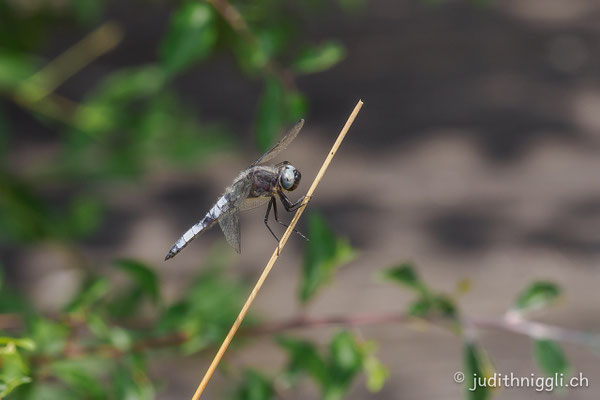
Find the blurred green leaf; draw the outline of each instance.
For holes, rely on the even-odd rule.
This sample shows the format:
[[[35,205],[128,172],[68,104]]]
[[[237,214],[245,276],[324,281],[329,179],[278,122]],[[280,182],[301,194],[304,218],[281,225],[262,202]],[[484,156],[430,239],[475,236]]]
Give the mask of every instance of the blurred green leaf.
[[[124,272],[155,302],[159,301],[159,282],[156,273],[148,266],[138,261],[130,259],[123,259],[115,261],[115,266]]]
[[[191,338],[184,343],[182,347],[186,353],[194,353],[223,339],[237,315],[243,303],[243,297],[246,292],[245,288],[235,280],[225,277],[222,264],[228,258],[224,256],[230,250],[219,247],[209,257],[209,268],[204,267],[202,273],[198,276],[182,298],[167,308],[160,317],[157,329],[158,333],[177,332],[183,332]],[[252,323],[252,315],[248,315],[245,320],[243,326]]]
[[[345,48],[341,43],[334,41],[330,41],[317,46],[308,48],[302,52],[300,54],[294,63],[294,70],[299,73],[307,74],[312,73],[321,72],[331,68],[342,60],[345,56]]]
[[[342,331],[334,335],[330,344],[331,363],[329,372],[330,376],[329,382],[324,391],[324,398],[330,400],[338,399],[342,398],[347,391],[353,379],[362,368],[364,359],[363,354],[359,345],[351,334],[346,331]]]
[[[411,289],[414,289],[422,293],[426,291],[426,287],[417,274],[414,267],[411,263],[405,262],[397,266],[391,268],[383,272],[382,276],[387,280],[403,285]]]
[[[490,398],[491,394],[491,390],[489,387],[479,385],[473,390],[468,389],[473,387],[473,379],[488,377],[493,373],[493,369],[490,364],[486,354],[475,342],[467,341],[464,346],[464,357],[463,366],[465,378],[465,394],[467,399],[474,400],[484,400]]]
[[[455,302],[450,298],[444,295],[436,295],[432,300],[434,306],[436,310],[442,317],[447,318],[457,318],[458,312]]]
[[[88,23],[93,21],[100,17],[104,3],[100,1],[92,0],[69,0],[70,5],[73,9],[76,17],[79,21]]]
[[[78,394],[66,387],[60,381],[48,382],[43,382],[36,379],[31,382],[31,384],[19,387],[14,393],[14,398],[18,400],[33,400],[37,399],[50,400],[80,400],[83,398]],[[13,399],[12,395],[9,399]]]
[[[284,102],[284,91],[278,79],[274,78],[270,78],[266,80],[264,90],[259,102],[256,125],[256,138],[258,146],[261,151],[266,151],[275,141],[286,120]]]
[[[527,310],[541,308],[550,304],[556,300],[560,294],[560,288],[554,283],[546,281],[539,281],[533,283],[524,290],[519,296],[515,304],[515,308],[522,311]]]
[[[1,338],[0,345],[0,398],[6,396],[19,386],[31,382],[29,375],[29,367],[24,359],[19,352],[18,347],[23,347],[16,344],[20,339],[6,338]],[[32,347],[28,345],[31,340],[27,339],[25,341],[21,340],[21,344],[26,344],[26,347]]]
[[[566,374],[569,368],[569,364],[565,356],[561,347],[555,342],[551,340],[542,339],[534,340],[534,356],[540,369],[549,376],[555,376],[555,374]]]
[[[258,372],[253,370],[248,369],[244,371],[243,380],[237,391],[235,398],[237,400],[268,400],[274,398],[274,390],[272,382],[267,378]]]
[[[323,286],[331,280],[335,271],[344,264],[355,258],[356,252],[350,245],[346,239],[337,237],[329,228],[324,220],[319,214],[311,213],[308,222],[308,236],[310,240],[307,244],[304,260],[303,273],[300,289],[300,301],[306,302]]]
[[[88,196],[77,196],[72,202],[69,208],[68,225],[71,236],[76,238],[86,236],[95,231],[101,222],[102,214],[102,206],[98,199]]]
[[[136,100],[146,100],[157,94],[164,86],[166,80],[163,71],[155,65],[150,64],[138,67],[120,69],[106,77],[92,92],[86,99],[83,107],[78,108],[74,123],[81,129],[98,137],[102,134],[121,127],[125,118],[131,118],[131,112],[134,108]],[[75,132],[75,135],[81,135],[81,132]],[[79,140],[87,140],[85,137]]]
[[[372,388],[382,385],[387,375],[385,368],[373,356],[374,346],[369,343],[359,343],[348,331],[341,331],[334,335],[329,344],[329,353],[325,356],[321,356],[316,346],[308,341],[285,337],[278,338],[278,342],[288,353],[288,364],[286,370],[290,381],[294,382],[301,374],[305,374],[314,380],[321,390],[323,398],[327,400],[336,400],[344,396],[357,374],[362,370],[370,371]],[[365,362],[369,359],[370,365],[366,367]]]
[[[33,340],[36,345],[36,354],[52,357],[56,356],[62,353],[69,333],[69,328],[63,323],[53,321],[43,317],[37,316],[30,319],[29,324],[29,337]]]
[[[150,400],[155,398],[155,391],[152,382],[149,378],[146,371],[147,367],[136,359],[132,360],[129,356],[123,365],[119,365],[115,370],[113,375],[115,399],[120,400]]]
[[[372,354],[368,354],[363,364],[363,368],[365,372],[366,378],[366,384],[369,391],[374,392],[379,392],[382,388],[388,378],[390,374],[388,368],[383,364],[375,357]]]
[[[52,363],[51,368],[52,374],[81,396],[81,398],[98,399],[107,399],[107,394],[98,377],[94,375],[94,370],[90,368],[90,364],[84,361],[66,360],[62,360]]]
[[[134,313],[138,312],[144,298],[150,299],[153,304],[157,304],[160,300],[159,285],[158,278],[153,270],[146,265],[138,261],[130,259],[115,260],[114,266],[122,271],[130,278],[131,283],[127,285],[117,294],[114,297],[110,303],[109,310],[113,317],[120,318],[133,315]]]
[[[305,96],[301,92],[295,91],[286,93],[285,100],[287,112],[288,121],[295,121],[304,118],[308,111],[308,102]]]
[[[0,51],[0,90],[14,90],[19,84],[32,75],[36,71],[36,66],[30,57],[27,57],[16,52],[5,51]]]
[[[107,278],[101,277],[90,277],[82,286],[75,296],[64,309],[66,313],[84,312],[93,305],[104,298],[109,289],[109,282]]]
[[[320,355],[316,346],[310,342],[305,340],[301,340],[285,336],[282,336],[277,339],[278,344],[287,352],[289,359],[287,367],[288,377],[293,380],[297,379],[298,375],[302,373],[306,373],[311,377],[323,388],[329,384],[329,367]]]
[[[432,312],[433,306],[431,299],[427,297],[420,297],[413,302],[409,304],[407,311],[409,315],[420,318],[424,318]]]
[[[7,241],[24,242],[32,242],[56,234],[56,226],[53,219],[54,215],[44,202],[36,195],[32,187],[15,176],[9,175],[3,171],[0,171],[0,191],[3,195],[0,198],[0,238]]]
[[[21,348],[25,350],[31,351],[35,350],[35,342],[28,338],[20,338],[4,337],[0,337],[0,346],[14,345],[16,347]]]
[[[171,18],[168,31],[160,47],[160,53],[162,64],[169,73],[175,73],[208,56],[212,50],[217,40],[218,32],[215,14],[211,6],[203,2],[186,2],[176,11]]]

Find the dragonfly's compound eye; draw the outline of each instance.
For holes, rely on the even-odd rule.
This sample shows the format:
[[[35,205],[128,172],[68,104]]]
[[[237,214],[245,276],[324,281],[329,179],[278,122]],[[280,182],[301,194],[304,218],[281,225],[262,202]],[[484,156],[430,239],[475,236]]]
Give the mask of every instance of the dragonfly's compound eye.
[[[286,190],[291,191],[295,190],[299,183],[301,178],[301,174],[296,168],[289,164],[286,164],[283,168],[280,175],[280,183],[282,187]]]

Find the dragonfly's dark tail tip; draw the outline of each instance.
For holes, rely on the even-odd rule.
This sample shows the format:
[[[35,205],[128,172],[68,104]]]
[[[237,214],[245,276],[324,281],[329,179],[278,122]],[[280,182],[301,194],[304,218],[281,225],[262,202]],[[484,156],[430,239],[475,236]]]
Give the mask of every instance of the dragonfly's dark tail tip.
[[[172,258],[173,256],[174,255],[171,252],[167,253],[167,254],[164,259],[164,261],[166,261]]]

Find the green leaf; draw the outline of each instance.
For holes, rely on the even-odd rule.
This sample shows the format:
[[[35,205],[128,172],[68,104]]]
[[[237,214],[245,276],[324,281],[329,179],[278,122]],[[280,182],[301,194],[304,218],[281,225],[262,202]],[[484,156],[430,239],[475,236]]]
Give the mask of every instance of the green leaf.
[[[549,376],[555,376],[555,374],[566,374],[569,368],[569,365],[561,347],[555,342],[551,340],[542,339],[534,340],[534,356],[541,370]]]
[[[337,237],[329,228],[324,220],[319,214],[311,213],[308,222],[308,236],[310,240],[307,244],[304,260],[303,271],[303,277],[301,282],[299,298],[302,302],[306,302],[323,286],[331,280],[336,270],[344,264],[355,258],[356,254],[355,250],[351,247],[347,239]]]
[[[346,331],[342,331],[335,335],[332,340],[330,346],[332,364],[339,374],[344,375],[354,374],[359,370],[362,365],[362,355],[357,343],[352,335]]]
[[[366,383],[368,390],[372,392],[379,392],[382,388],[388,378],[390,374],[388,368],[383,364],[375,357],[373,355],[369,355],[365,360],[363,367],[367,379]]]
[[[267,378],[258,372],[249,369],[244,371],[243,381],[238,390],[235,399],[240,400],[268,400],[274,398],[274,390],[273,383]]]
[[[484,400],[490,398],[491,394],[491,387],[477,385],[474,390],[470,390],[473,386],[473,379],[479,378],[482,379],[491,375],[493,370],[485,352],[475,343],[470,341],[465,343],[464,348],[464,357],[463,366],[464,370],[465,392],[467,398],[471,400]]]
[[[311,47],[300,53],[299,57],[295,61],[293,65],[295,72],[307,74],[312,73],[321,72],[331,68],[342,60],[345,56],[345,48],[340,42],[330,41],[319,46]]]
[[[22,82],[31,76],[35,71],[36,67],[30,58],[29,58],[17,53],[8,51],[0,51],[0,89],[5,90],[13,90]]]
[[[86,236],[94,232],[101,222],[102,214],[102,207],[98,199],[87,196],[79,196],[71,203],[69,213],[68,223],[70,232],[73,237],[77,237]]]
[[[0,397],[5,397],[6,396],[19,386],[31,382],[31,378],[29,376],[29,367],[24,359],[18,350],[17,343],[18,339],[8,338],[2,338],[2,344],[0,347]]]
[[[218,38],[218,32],[215,14],[213,8],[209,5],[203,2],[187,2],[182,5],[174,14],[171,18],[168,31],[160,47],[160,53],[162,64],[169,73],[176,73],[196,62],[206,58],[212,50]]]
[[[104,298],[109,289],[109,282],[107,278],[101,277],[91,277],[84,283],[79,291],[64,309],[66,313],[84,312],[89,308]]]
[[[560,288],[554,283],[546,281],[539,281],[533,283],[522,292],[516,301],[515,308],[522,311],[541,308],[550,304],[556,300],[560,294]]]
[[[94,375],[94,372],[87,363],[78,361],[63,360],[55,362],[51,366],[52,374],[81,396],[81,398],[100,399],[107,399],[106,391],[100,383],[100,379]]]
[[[308,341],[291,338],[282,336],[277,339],[278,344],[288,353],[289,358],[287,371],[291,379],[295,379],[300,373],[305,373],[311,377],[323,388],[328,386],[329,382],[329,373],[328,366],[320,355],[315,345]]]
[[[427,316],[432,310],[433,306],[431,299],[426,297],[420,297],[409,305],[407,310],[408,314],[418,318],[423,318]]]
[[[57,322],[41,317],[35,317],[29,322],[30,328],[30,335],[29,335],[36,345],[36,352],[39,354],[50,357],[58,356],[63,351],[69,331],[68,327],[63,323]]]
[[[306,97],[302,93],[297,91],[287,92],[285,97],[285,101],[287,112],[287,121],[296,121],[303,118],[307,114],[308,110],[308,103]]]
[[[278,137],[286,123],[294,122],[303,117],[306,113],[308,108],[306,99],[303,94],[297,91],[293,91],[285,90],[280,80],[275,77],[270,77],[266,79],[264,88],[259,103],[256,120],[256,141],[260,151],[265,151],[269,148],[277,141]]]
[[[331,400],[341,398],[347,391],[353,379],[363,366],[364,359],[362,350],[352,335],[346,331],[342,331],[334,336],[330,344],[330,368],[329,373],[331,377],[328,384],[324,387],[324,398]]]
[[[154,64],[132,68],[120,69],[103,80],[86,100],[83,107],[79,107],[74,118],[74,124],[80,129],[96,137],[100,137],[107,132],[114,130],[121,129],[127,119],[131,117],[131,105],[135,100],[152,98],[163,88],[166,81],[164,72]],[[81,138],[81,132],[74,132],[75,144],[90,144],[89,139],[85,137]]]
[[[137,363],[127,359],[125,365],[120,365],[114,370],[113,378],[115,397],[118,400],[151,400],[155,398],[155,391],[151,381],[147,375],[145,366]]]
[[[382,274],[383,278],[392,282],[400,284],[412,289],[422,292],[425,290],[425,286],[417,274],[412,263],[405,262],[397,266],[391,268],[387,270]]]
[[[28,338],[22,338],[4,337],[0,337],[0,346],[14,345],[15,347],[19,347],[25,350],[31,351],[35,350],[35,342]]]
[[[228,261],[229,248],[223,248],[219,246],[209,257],[209,268],[203,267],[203,271],[196,279],[183,298],[168,307],[161,316],[157,328],[159,333],[166,333],[175,331],[187,334],[190,338],[181,346],[186,353],[192,353],[200,350],[211,344],[222,341],[236,317],[243,303],[246,288],[236,281],[226,277],[220,264]],[[245,318],[243,327],[252,323],[252,314]]]
[[[159,301],[159,285],[158,278],[155,272],[146,265],[138,261],[130,259],[123,259],[115,261],[115,266],[123,271],[139,286],[145,294],[155,302]]]
[[[278,135],[284,124],[286,119],[284,103],[284,90],[279,80],[275,78],[268,78],[265,83],[263,93],[259,101],[259,105],[257,113],[256,130],[256,138],[258,147],[262,151],[266,151],[276,140]]]
[[[452,299],[444,295],[439,295],[432,298],[433,305],[436,310],[442,317],[447,318],[457,318],[458,312],[456,305]]]

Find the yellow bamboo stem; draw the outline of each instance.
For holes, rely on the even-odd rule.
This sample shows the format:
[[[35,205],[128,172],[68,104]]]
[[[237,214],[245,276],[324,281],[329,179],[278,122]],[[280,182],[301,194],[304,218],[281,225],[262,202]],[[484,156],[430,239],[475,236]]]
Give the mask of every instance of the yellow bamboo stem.
[[[359,100],[346,122],[306,194],[304,200],[291,221],[254,287],[242,308],[239,314],[203,377],[191,400],[198,400],[202,394],[224,354],[235,335],[273,266],[279,257],[281,251],[287,242],[305,208],[323,177],[328,167],[340,146],[350,127],[354,121],[363,104],[362,100]]]

